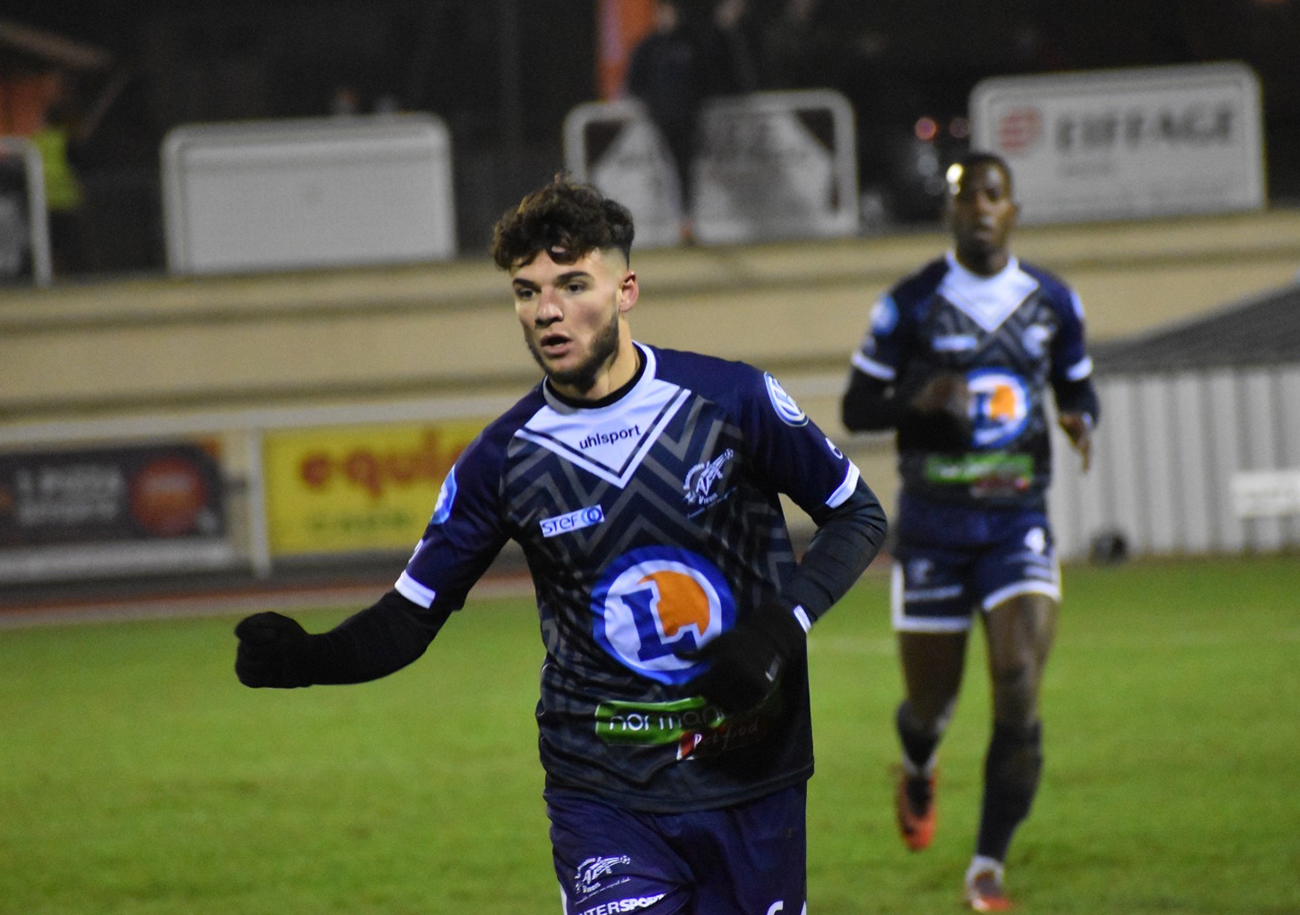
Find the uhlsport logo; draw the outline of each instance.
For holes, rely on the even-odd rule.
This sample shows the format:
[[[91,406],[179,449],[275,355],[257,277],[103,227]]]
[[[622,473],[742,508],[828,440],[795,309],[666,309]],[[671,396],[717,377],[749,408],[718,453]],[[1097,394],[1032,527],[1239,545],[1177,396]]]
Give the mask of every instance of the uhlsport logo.
[[[595,447],[613,444],[623,440],[641,436],[639,425],[627,427],[606,431],[597,432],[589,435],[578,443],[578,448],[585,451]]]
[[[682,548],[648,547],[629,552],[611,565],[592,593],[596,640],[613,658],[637,673],[663,683],[684,684],[702,670],[702,663],[685,657],[735,623],[735,603],[730,588],[717,568],[700,556]]]
[[[986,369],[972,372],[968,377],[974,425],[974,445],[979,448],[999,448],[1015,440],[1023,431],[1028,423],[1030,398],[1028,386],[1021,377],[1003,370]]]

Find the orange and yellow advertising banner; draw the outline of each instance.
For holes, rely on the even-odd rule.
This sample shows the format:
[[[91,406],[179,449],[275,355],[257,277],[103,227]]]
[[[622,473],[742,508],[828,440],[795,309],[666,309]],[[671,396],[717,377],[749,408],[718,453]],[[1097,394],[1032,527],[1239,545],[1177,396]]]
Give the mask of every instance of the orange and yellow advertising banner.
[[[270,550],[275,556],[413,548],[423,533],[435,505],[441,485],[459,455],[487,423],[483,420],[454,420],[435,423],[339,427],[267,432],[264,441],[264,465]]]

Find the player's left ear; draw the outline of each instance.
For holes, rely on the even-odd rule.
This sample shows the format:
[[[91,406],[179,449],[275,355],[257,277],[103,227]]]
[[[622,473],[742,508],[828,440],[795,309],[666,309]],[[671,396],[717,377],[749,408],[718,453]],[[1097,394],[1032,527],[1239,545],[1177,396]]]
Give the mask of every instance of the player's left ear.
[[[639,283],[635,271],[629,270],[625,271],[620,280],[618,288],[618,305],[620,313],[625,313],[633,308],[639,297]]]

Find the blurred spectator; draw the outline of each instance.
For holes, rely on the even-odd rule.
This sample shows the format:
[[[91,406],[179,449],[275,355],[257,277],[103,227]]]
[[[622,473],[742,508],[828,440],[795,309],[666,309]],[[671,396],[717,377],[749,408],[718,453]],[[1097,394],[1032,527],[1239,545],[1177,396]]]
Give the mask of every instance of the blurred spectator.
[[[44,172],[44,190],[48,214],[52,267],[55,273],[73,273],[86,270],[92,266],[89,252],[83,187],[76,164],[76,155],[84,136],[76,107],[72,83],[67,76],[58,75],[53,96],[47,106],[41,123],[28,139],[40,153]]]
[[[681,242],[689,244],[695,240],[691,215],[694,204],[693,162],[698,148],[699,114],[707,97],[749,91],[757,87],[754,62],[738,28],[745,11],[745,0],[661,0],[656,4],[655,27],[631,52],[625,83],[626,93],[642,102],[670,152],[679,186],[679,218]]]
[[[331,115],[344,117],[356,115],[361,112],[361,100],[359,91],[353,86],[349,84],[340,84],[334,87],[330,100],[329,111]]]
[[[820,0],[783,0],[777,13],[767,22],[762,34],[762,53],[766,83],[775,89],[844,88],[845,68],[850,55],[849,40],[842,23],[836,22],[825,3]]]

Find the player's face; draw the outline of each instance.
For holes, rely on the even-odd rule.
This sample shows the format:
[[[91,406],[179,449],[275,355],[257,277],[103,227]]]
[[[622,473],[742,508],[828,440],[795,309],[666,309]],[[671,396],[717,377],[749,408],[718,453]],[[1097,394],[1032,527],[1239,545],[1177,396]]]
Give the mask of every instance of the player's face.
[[[623,319],[635,302],[638,292],[636,276],[617,251],[593,251],[572,263],[558,263],[544,250],[532,261],[511,271],[516,310],[528,348],[553,385],[563,395],[596,400],[620,386],[635,374],[636,356]]]
[[[1008,241],[1018,213],[1018,207],[1012,199],[1009,179],[1000,167],[990,162],[973,166],[950,176],[949,217],[958,259],[967,268],[982,274],[996,273],[1008,262]]]

